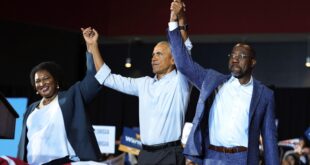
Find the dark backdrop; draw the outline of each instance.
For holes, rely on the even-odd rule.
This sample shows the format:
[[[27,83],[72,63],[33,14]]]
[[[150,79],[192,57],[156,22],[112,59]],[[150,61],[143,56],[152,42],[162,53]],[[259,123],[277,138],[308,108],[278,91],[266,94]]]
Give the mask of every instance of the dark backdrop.
[[[26,22],[38,25],[46,25],[52,27],[59,27],[79,31],[80,26],[95,26],[100,31],[104,32],[109,36],[152,35],[162,35],[162,29],[166,28],[170,13],[169,7],[172,0],[158,1],[160,0],[135,0],[131,1],[125,0],[88,0],[86,4],[84,0],[66,1],[55,0],[51,1],[31,1],[9,0],[1,0],[0,5],[0,19],[15,21]],[[310,9],[309,0],[300,0],[296,1],[288,0],[261,0],[257,1],[237,0],[233,1],[195,0],[185,0],[188,20],[193,34],[202,35],[208,34],[269,33],[308,33],[310,29],[309,12]]]

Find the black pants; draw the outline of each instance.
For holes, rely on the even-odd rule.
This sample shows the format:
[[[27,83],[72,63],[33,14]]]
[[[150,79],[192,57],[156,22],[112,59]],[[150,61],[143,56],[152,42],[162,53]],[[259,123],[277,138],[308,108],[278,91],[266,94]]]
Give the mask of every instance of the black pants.
[[[74,162],[68,158],[70,157],[68,156],[65,157],[53,160],[49,162],[42,164],[45,165],[62,165],[67,163]]]
[[[185,165],[185,158],[182,153],[183,152],[183,148],[180,146],[175,146],[171,147],[167,147],[167,148],[154,151],[141,150],[138,157],[138,164],[141,165]]]

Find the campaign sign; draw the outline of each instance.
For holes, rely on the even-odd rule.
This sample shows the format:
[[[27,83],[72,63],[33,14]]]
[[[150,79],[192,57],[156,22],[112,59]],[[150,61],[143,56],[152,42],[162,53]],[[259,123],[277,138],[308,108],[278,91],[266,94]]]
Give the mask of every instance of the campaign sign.
[[[115,153],[115,126],[104,126],[94,125],[93,127],[95,130],[95,135],[100,149],[101,153]]]
[[[121,142],[118,149],[121,151],[129,153],[135,155],[139,155],[139,153],[142,148],[142,144],[140,138],[139,132],[127,127],[124,127],[123,132],[121,139]]]

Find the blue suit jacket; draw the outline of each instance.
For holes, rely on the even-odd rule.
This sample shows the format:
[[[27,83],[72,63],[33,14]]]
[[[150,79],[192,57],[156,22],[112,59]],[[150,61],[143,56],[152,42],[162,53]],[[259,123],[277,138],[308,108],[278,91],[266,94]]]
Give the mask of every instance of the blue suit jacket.
[[[208,122],[203,122],[203,120],[208,120],[209,108],[206,109],[206,101],[212,94],[217,87],[229,79],[231,75],[224,75],[212,69],[205,69],[193,61],[186,48],[183,43],[179,29],[177,29],[168,32],[168,36],[173,56],[178,70],[183,73],[200,92],[200,94],[196,109],[196,113],[193,122],[193,126],[183,153],[190,159],[201,165],[210,142],[209,143]],[[268,165],[279,165],[279,159],[277,143],[277,132],[275,124],[274,107],[274,97],[272,91],[258,81],[254,79],[252,99],[251,98],[249,117],[248,152],[247,165],[254,165],[259,163],[259,137],[261,133],[263,138],[263,142],[265,163]],[[206,123],[204,132],[201,129],[201,123]]]
[[[82,160],[92,160],[96,161],[100,160],[101,155],[98,144],[95,137],[93,128],[86,116],[85,107],[84,103],[89,103],[101,89],[101,86],[98,81],[94,77],[96,73],[91,54],[87,54],[87,70],[86,75],[82,81],[76,83],[70,87],[67,91],[63,91],[58,93],[58,99],[61,109],[63,115],[66,133],[69,141],[78,157]],[[27,161],[27,144],[28,144],[26,123],[27,119],[30,114],[38,105],[40,101],[37,101],[29,106],[26,111],[24,115],[22,131],[21,137],[18,148],[18,158],[22,160]]]

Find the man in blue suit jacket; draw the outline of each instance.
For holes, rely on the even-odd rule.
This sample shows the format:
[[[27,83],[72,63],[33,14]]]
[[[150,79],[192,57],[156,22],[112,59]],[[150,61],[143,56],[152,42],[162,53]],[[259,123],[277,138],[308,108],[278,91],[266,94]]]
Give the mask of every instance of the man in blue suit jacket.
[[[185,47],[182,40],[180,33],[181,28],[173,29],[169,27],[168,35],[171,48],[177,69],[187,77],[200,92],[200,94],[196,109],[196,113],[193,122],[193,126],[185,148],[184,153],[188,158],[199,164],[255,165],[259,163],[259,138],[262,134],[263,142],[265,164],[270,165],[279,165],[279,161],[277,143],[277,133],[275,124],[274,105],[274,97],[272,91],[251,76],[256,63],[256,56],[252,47],[247,44],[239,43],[234,46],[229,56],[229,68],[232,75],[224,75],[212,69],[206,69],[194,62]],[[170,22],[176,22],[178,13],[172,7]]]

